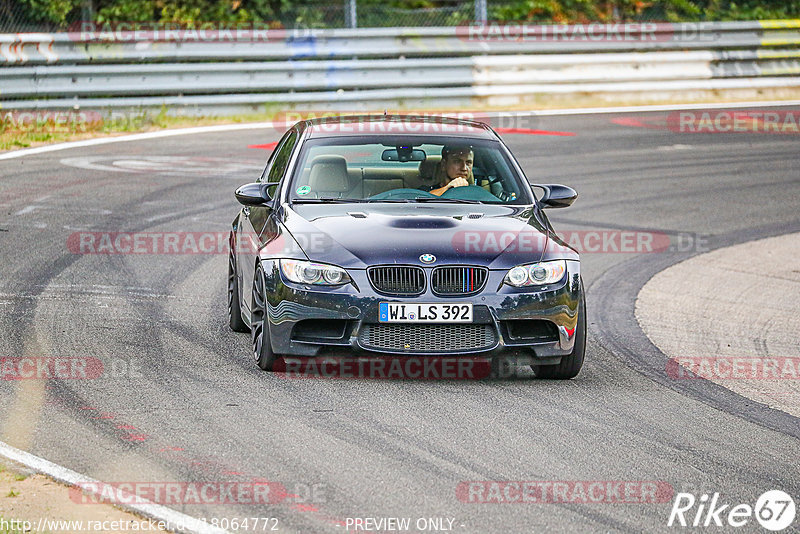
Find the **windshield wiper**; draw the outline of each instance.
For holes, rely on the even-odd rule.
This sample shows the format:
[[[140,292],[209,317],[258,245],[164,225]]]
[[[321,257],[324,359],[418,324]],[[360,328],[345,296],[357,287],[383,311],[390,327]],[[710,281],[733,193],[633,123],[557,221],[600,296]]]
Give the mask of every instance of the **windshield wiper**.
[[[405,203],[414,202],[414,199],[398,199],[365,199],[361,202],[370,203]]]
[[[298,204],[313,203],[405,203],[428,202],[458,203],[467,204],[482,204],[482,201],[449,198],[431,197],[416,197],[405,199],[366,199],[344,198],[319,198],[297,199],[292,200],[292,203]]]
[[[411,200],[417,202],[448,202],[453,203],[476,204],[482,204],[483,202],[477,200],[473,200],[450,198],[445,198],[437,197],[433,198],[429,197],[419,197]]]
[[[296,199],[292,200],[292,203],[360,203],[365,201],[361,199],[347,198],[310,198],[308,199]]]

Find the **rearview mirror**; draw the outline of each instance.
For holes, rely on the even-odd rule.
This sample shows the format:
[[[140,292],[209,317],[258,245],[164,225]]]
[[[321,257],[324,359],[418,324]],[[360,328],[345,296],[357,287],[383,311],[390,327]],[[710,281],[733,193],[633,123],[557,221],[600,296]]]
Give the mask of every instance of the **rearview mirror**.
[[[248,206],[261,206],[271,201],[278,184],[249,183],[238,188],[235,193],[237,201],[243,205]]]
[[[426,157],[426,153],[420,149],[413,149],[410,147],[403,147],[401,146],[396,149],[388,149],[383,151],[382,156],[382,161],[397,161],[401,162],[418,161],[425,161]]]
[[[544,190],[544,194],[539,202],[546,208],[562,208],[569,207],[576,200],[578,193],[570,187],[558,184],[533,184],[534,186]]]

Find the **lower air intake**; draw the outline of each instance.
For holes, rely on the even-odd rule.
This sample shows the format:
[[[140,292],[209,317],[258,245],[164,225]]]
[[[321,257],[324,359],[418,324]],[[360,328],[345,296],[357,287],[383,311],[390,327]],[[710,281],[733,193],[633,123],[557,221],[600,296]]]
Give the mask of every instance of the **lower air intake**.
[[[367,324],[362,327],[359,339],[362,346],[367,349],[427,353],[434,353],[439,352],[446,353],[470,350],[490,349],[497,343],[496,332],[491,324]]]

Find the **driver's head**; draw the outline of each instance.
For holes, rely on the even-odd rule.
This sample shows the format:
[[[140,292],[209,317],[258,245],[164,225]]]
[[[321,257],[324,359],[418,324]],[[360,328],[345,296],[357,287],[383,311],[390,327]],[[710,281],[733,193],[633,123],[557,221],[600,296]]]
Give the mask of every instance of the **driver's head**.
[[[467,146],[444,146],[442,150],[442,156],[441,165],[438,174],[441,185],[445,185],[452,180],[460,177],[464,178],[472,185],[474,185],[474,179],[472,171],[474,160],[474,155],[472,149]]]

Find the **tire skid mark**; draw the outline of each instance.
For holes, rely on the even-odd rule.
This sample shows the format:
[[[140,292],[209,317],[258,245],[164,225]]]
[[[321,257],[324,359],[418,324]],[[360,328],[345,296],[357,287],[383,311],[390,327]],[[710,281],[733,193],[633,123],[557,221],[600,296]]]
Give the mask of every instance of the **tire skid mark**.
[[[167,320],[168,330],[171,334],[179,337],[189,343],[200,347],[213,354],[217,354],[217,347],[211,338],[205,339],[200,338],[199,333],[192,330],[184,324],[169,318]],[[314,520],[341,525],[345,524],[344,519],[335,519],[331,521],[328,516],[323,513],[320,507],[309,504],[289,502],[289,507],[297,512],[312,515]],[[236,358],[232,363],[237,364],[244,368],[249,361],[245,358]],[[221,280],[219,291],[219,301],[222,302],[225,297],[225,287]],[[255,475],[249,474],[244,470],[236,469],[237,476],[252,477]],[[264,374],[253,365],[249,369],[251,373]],[[283,500],[290,498],[303,498],[296,494],[286,494]],[[256,477],[252,479],[256,482],[270,482],[269,480]],[[196,467],[203,464],[192,461],[190,465]],[[187,278],[192,273],[186,273],[181,279]],[[198,264],[194,270],[200,269],[203,264]],[[201,382],[203,377],[197,375],[196,379]],[[227,359],[231,357],[226,354],[222,359]],[[188,459],[179,457],[182,461]]]
[[[44,393],[44,386],[54,386],[50,393],[68,403],[68,406],[91,406],[85,402],[74,402],[81,398],[63,382],[48,380],[46,385],[40,381],[24,381],[17,386],[16,401],[24,409],[25,417],[17,417],[13,409],[8,412],[3,425],[4,441],[24,450],[30,449],[32,436],[45,400]],[[79,255],[65,254],[52,261],[31,265],[29,269],[17,274],[26,277],[30,282],[18,281],[16,285],[32,297],[41,296],[50,281],[55,279],[83,257]],[[39,355],[45,352],[41,350],[36,324],[24,321],[14,321],[9,324],[8,336],[23,340],[21,353]],[[170,184],[168,187],[150,192],[144,196],[122,204],[119,209],[122,213],[128,213],[138,206],[144,200],[155,200],[161,198],[169,192],[190,186],[190,184]],[[90,410],[68,408],[66,412],[71,412],[74,418],[108,435],[116,435],[115,430],[102,424],[103,420],[84,415]],[[15,317],[34,316],[39,305],[36,298],[15,300],[8,316]],[[192,209],[173,214],[169,220],[173,221],[208,211],[204,210]],[[149,225],[140,225],[130,231],[145,230]],[[28,425],[24,428],[9,427],[23,422]],[[31,392],[29,388],[40,388],[42,393]],[[84,179],[76,182],[88,184],[92,180]]]
[[[695,254],[676,254],[672,255],[645,255],[631,258],[607,270],[588,287],[588,295],[595,298],[599,308],[605,310],[589,327],[594,338],[610,352],[634,370],[659,385],[733,416],[767,429],[800,439],[800,418],[771,409],[767,406],[743,397],[721,386],[707,380],[672,380],[663,372],[666,358],[644,333],[635,317],[633,309],[636,296],[647,281],[659,272]],[[710,250],[721,248],[759,239],[800,231],[800,219],[788,222],[770,223],[755,227],[718,234]],[[729,466],[744,472],[741,465]],[[604,332],[616,332],[613,336]],[[620,339],[628,339],[624,345]]]
[[[74,411],[80,420],[106,435],[116,436],[128,449],[135,447],[143,453],[163,449],[172,451],[183,450],[179,447],[155,447],[147,444],[150,436],[138,430],[136,426],[124,424],[125,429],[119,429],[111,417],[96,416],[81,417],[81,414],[102,412],[100,407],[85,402],[79,393],[70,389],[64,383],[56,383],[52,393],[60,399],[68,401],[66,411]],[[193,457],[166,458],[161,454],[160,466],[168,471],[180,471],[186,480],[197,480],[198,471],[207,475],[220,473],[219,461]],[[128,298],[128,309],[134,309],[139,313],[141,322],[145,323],[155,317],[166,317],[164,310],[164,303],[150,300],[146,302],[137,302],[135,308]],[[48,285],[46,281],[54,279],[76,261],[80,256],[62,258],[63,263],[60,269],[53,269],[45,277],[37,277],[36,291],[31,291],[32,296],[42,293]],[[201,209],[188,210],[159,221],[160,225],[169,220],[179,220],[195,214],[208,213],[208,207]],[[151,353],[163,353],[164,348],[160,336],[158,340],[148,339],[148,347]],[[173,272],[170,279],[164,281],[165,287],[172,287],[174,282],[183,280],[185,273]],[[127,270],[124,259],[109,257],[108,261],[119,269]],[[226,467],[227,472],[245,473],[245,471],[235,467]],[[164,195],[164,189],[147,196],[156,197]],[[188,186],[180,183],[167,189],[175,189]],[[87,409],[75,410],[69,407],[77,405]],[[155,375],[153,382],[160,382],[159,375]],[[141,230],[146,229],[150,225],[142,225]],[[137,279],[132,285],[141,285]],[[132,204],[140,204],[138,200]],[[125,212],[124,208],[119,211]]]
[[[338,413],[335,420],[316,417],[311,413],[301,413],[295,414],[295,419],[301,423],[356,447],[362,447],[377,435],[381,436],[381,455],[405,465],[412,465],[421,470],[430,473],[437,473],[455,481],[470,478],[488,480],[503,480],[507,478],[506,473],[485,468],[460,458],[457,464],[450,451],[434,448],[431,444],[410,440],[411,436],[399,429],[385,424],[383,420],[361,414],[358,421]],[[616,531],[637,533],[641,531],[631,527],[602,512],[580,505],[560,505],[579,516],[596,522]],[[319,403],[333,402],[337,399],[335,391],[319,390],[317,399]],[[284,380],[270,380],[270,387],[281,387],[286,394],[296,397],[295,392]],[[442,473],[442,466],[425,457],[429,455],[434,459],[452,466],[452,470]],[[529,471],[526,476],[534,478],[547,479],[546,473],[533,473]],[[330,522],[344,527],[344,520],[328,517]],[[324,511],[318,510],[309,513],[319,514],[322,519]],[[424,455],[417,454],[411,451],[421,451]],[[465,475],[464,468],[469,469],[469,474]]]

